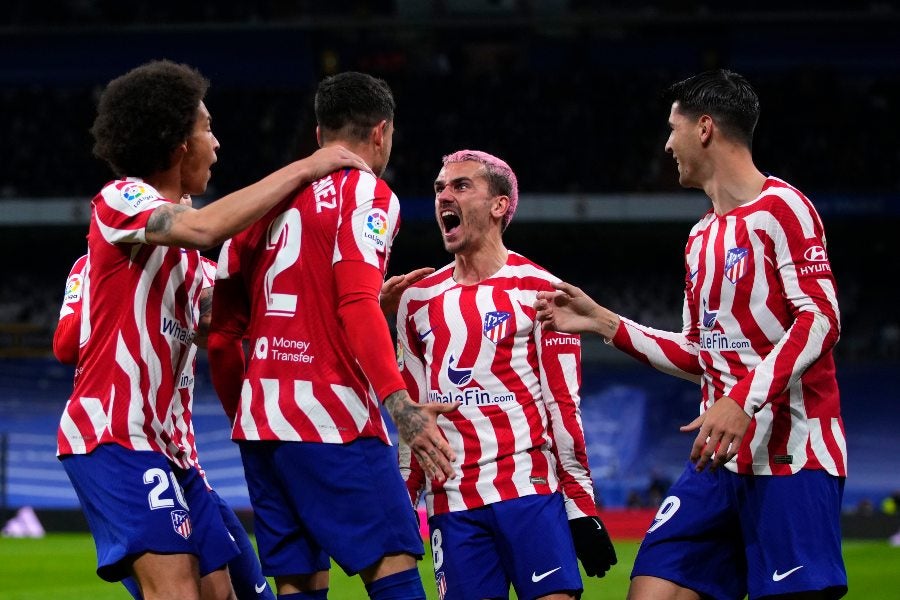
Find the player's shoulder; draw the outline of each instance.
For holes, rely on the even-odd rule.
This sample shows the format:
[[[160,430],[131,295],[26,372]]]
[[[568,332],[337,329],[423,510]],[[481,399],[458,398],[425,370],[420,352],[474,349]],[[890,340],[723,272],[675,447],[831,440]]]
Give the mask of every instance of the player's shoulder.
[[[539,264],[521,254],[511,250],[509,250],[506,264],[503,270],[507,276],[514,277],[518,279],[527,279],[529,282],[529,287],[542,288],[550,288],[552,283],[561,280],[548,270]]]
[[[112,206],[127,206],[135,210],[139,209],[151,202],[168,201],[157,189],[148,183],[138,178],[123,178],[107,182],[96,196],[95,201],[101,201]]]

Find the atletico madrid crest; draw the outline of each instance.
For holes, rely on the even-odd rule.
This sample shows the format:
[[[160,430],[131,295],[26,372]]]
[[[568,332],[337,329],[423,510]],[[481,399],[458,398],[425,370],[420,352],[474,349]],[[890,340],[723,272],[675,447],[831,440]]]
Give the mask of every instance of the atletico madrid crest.
[[[184,510],[179,509],[171,511],[171,517],[174,530],[185,539],[189,538],[192,532],[192,527],[190,517],[188,512]]]
[[[511,314],[507,312],[499,311],[493,311],[486,314],[484,318],[483,329],[483,335],[496,344],[501,340],[508,336],[513,330],[510,320]]]
[[[735,285],[739,279],[745,275],[749,267],[749,250],[746,248],[737,247],[728,250],[726,255],[725,270],[725,277]]]
[[[437,589],[440,600],[444,600],[445,596],[447,592],[447,584],[445,575],[443,571],[438,571],[435,576]]]

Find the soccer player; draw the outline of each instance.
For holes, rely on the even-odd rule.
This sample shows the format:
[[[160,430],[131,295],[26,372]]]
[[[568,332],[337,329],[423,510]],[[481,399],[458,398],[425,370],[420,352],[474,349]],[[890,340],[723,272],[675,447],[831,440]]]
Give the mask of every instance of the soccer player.
[[[111,582],[134,575],[145,598],[231,598],[234,594],[225,565],[239,552],[177,429],[178,379],[187,364],[198,325],[198,304],[204,278],[198,249],[217,245],[257,220],[289,191],[342,165],[366,167],[362,159],[343,149],[330,148],[284,167],[256,183],[197,210],[178,203],[184,195],[204,193],[219,144],[211,130],[211,119],[203,100],[209,82],[195,69],[167,61],[152,61],[111,81],[102,94],[93,128],[94,151],[121,178],[106,184],[92,201],[77,368],[74,390],[63,412],[58,433],[58,455],[79,498],[98,548],[98,575]]]
[[[415,284],[403,293],[397,315],[398,361],[410,392],[422,405],[461,403],[459,409],[439,419],[441,430],[458,457],[459,478],[448,481],[434,480],[401,445],[401,465],[414,505],[425,490],[436,582],[443,599],[507,598],[511,582],[519,598],[561,599],[579,597],[583,587],[578,567],[579,557],[587,574],[602,577],[617,560],[607,532],[598,516],[580,414],[580,337],[541,330],[532,305],[539,290],[552,291],[551,283],[559,280],[533,262],[505,247],[501,236],[514,215],[518,200],[517,178],[503,160],[481,151],[464,150],[445,156],[435,183],[435,213],[446,250],[454,255],[453,262]]]
[[[665,149],[676,159],[681,186],[704,189],[713,206],[692,229],[685,250],[684,326],[682,332],[666,332],[643,326],[598,305],[577,288],[564,282],[554,286],[560,291],[541,293],[535,306],[547,330],[597,333],[621,350],[661,371],[701,382],[700,415],[681,431],[698,431],[684,473],[670,489],[641,545],[632,573],[630,599],[733,598],[840,598],[848,589],[841,553],[840,509],[847,468],[846,445],[832,350],[839,336],[839,313],[822,222],[810,200],[784,180],[762,174],[754,165],[750,147],[760,108],[756,92],[743,77],[726,69],[701,73],[670,86],[670,133]]]
[[[255,516],[255,531],[265,574],[274,576],[280,599],[326,598],[330,557],[350,575],[359,573],[372,599],[425,597],[415,560],[425,551],[377,400],[382,399],[404,440],[410,444],[432,477],[453,477],[453,455],[436,426],[436,415],[455,406],[422,407],[412,402],[397,368],[388,325],[378,303],[391,246],[399,224],[399,201],[383,180],[359,169],[340,169],[322,178],[286,198],[262,220],[224,245],[220,255],[209,340],[211,374],[225,411],[234,422],[233,437],[239,444]],[[393,134],[394,98],[386,83],[364,73],[346,72],[322,80],[315,95],[318,143],[326,147],[339,143],[361,155],[379,176],[389,161]],[[241,338],[249,334],[250,357],[245,370]]]
[[[174,430],[179,436],[178,441],[188,452],[191,463],[200,475],[218,507],[224,522],[240,550],[240,554],[227,563],[232,584],[239,600],[274,600],[275,596],[263,574],[254,548],[245,529],[229,505],[213,490],[199,461],[191,417],[195,376],[196,352],[201,337],[199,330],[184,369],[179,378],[176,403],[173,407],[173,419],[177,422]],[[53,340],[54,354],[61,363],[76,365],[78,356],[82,303],[87,255],[83,255],[74,264],[67,279],[64,298]],[[211,292],[215,275],[215,263],[201,256],[203,272],[203,289]],[[138,583],[130,576],[121,581],[136,600],[143,599]],[[211,304],[201,301],[195,310],[199,311],[200,319],[211,310]],[[182,204],[191,205],[188,196],[182,199]]]

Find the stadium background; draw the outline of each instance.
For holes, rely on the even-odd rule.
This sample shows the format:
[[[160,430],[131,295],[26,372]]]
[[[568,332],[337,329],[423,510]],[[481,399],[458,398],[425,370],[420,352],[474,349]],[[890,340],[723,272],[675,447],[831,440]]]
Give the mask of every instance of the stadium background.
[[[709,205],[701,193],[679,190],[672,159],[663,152],[668,111],[659,94],[668,83],[703,69],[722,66],[744,73],[758,88],[763,108],[754,150],[759,168],[794,183],[814,201],[824,218],[842,308],[843,334],[836,350],[851,461],[844,507],[858,530],[887,537],[900,526],[893,511],[900,486],[894,462],[900,450],[900,320],[894,293],[898,272],[895,237],[900,228],[900,148],[896,141],[900,95],[900,13],[884,2],[819,2],[813,12],[800,2],[756,2],[753,7],[723,8],[704,2],[632,2],[626,10],[611,2],[494,0],[286,2],[56,0],[42,3],[11,0],[0,16],[0,265],[0,455],[0,514],[27,505],[49,512],[74,510],[78,503],[54,457],[56,423],[70,387],[72,371],[53,362],[50,343],[68,268],[84,251],[89,199],[111,175],[92,155],[89,132],[97,96],[106,81],[151,58],[168,58],[197,66],[213,82],[207,101],[221,149],[206,202],[242,186],[315,147],[312,95],[320,77],[341,70],[364,70],[388,80],[397,99],[395,147],[386,177],[402,200],[403,223],[390,264],[390,274],[448,262],[435,227],[430,189],[442,154],[468,146],[504,156],[520,176],[520,211],[505,237],[507,245],[588,291],[615,311],[660,328],[680,328],[682,248],[690,227]],[[594,476],[604,508],[651,507],[686,459],[691,439],[676,430],[698,411],[695,387],[651,371],[590,339],[585,345],[583,409]],[[216,489],[237,508],[249,506],[239,461],[200,356],[195,414],[201,458]]]

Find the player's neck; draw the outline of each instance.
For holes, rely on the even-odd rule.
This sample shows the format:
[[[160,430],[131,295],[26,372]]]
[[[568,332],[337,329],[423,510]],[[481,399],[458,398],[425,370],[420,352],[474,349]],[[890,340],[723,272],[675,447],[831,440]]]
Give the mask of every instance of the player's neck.
[[[703,184],[703,189],[711,200],[716,215],[724,215],[736,208],[757,198],[761,192],[766,180],[766,176],[758,170],[748,152],[744,154],[726,156],[719,160],[712,170],[710,178]]]
[[[462,285],[473,285],[485,280],[496,274],[505,264],[508,258],[508,251],[502,243],[500,238],[496,242],[483,245],[475,251],[470,253],[459,253],[455,255],[455,263],[453,278],[456,282]]]
[[[182,198],[184,191],[181,183],[180,170],[169,169],[169,170],[156,173],[143,180],[159,192],[162,197],[167,198],[177,203]]]
[[[322,147],[327,147],[333,145],[339,145],[356,154],[365,161],[367,165],[374,169],[378,159],[377,151],[370,143],[347,140],[336,139],[325,143]],[[380,177],[379,171],[375,171],[375,175]]]

